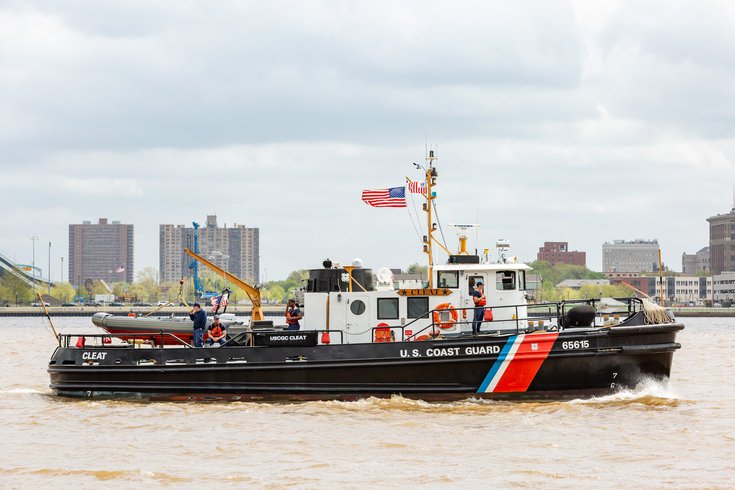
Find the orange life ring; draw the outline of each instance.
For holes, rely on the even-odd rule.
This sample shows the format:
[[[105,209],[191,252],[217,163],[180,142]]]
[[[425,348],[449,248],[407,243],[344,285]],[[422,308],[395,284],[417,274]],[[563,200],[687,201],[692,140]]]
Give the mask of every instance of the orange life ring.
[[[455,324],[458,318],[458,314],[456,309],[449,303],[443,303],[435,307],[433,315],[433,322],[438,325],[441,329],[447,329],[452,328]],[[440,322],[440,310],[448,310],[451,315],[451,319],[444,323]]]

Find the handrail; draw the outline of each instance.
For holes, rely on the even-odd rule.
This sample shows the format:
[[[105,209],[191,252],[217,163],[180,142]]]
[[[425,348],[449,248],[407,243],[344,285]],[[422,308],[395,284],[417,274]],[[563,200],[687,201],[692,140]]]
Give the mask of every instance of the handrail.
[[[570,300],[537,304],[488,306],[483,308],[492,308],[494,311],[513,308],[515,318],[503,319],[497,319],[487,322],[483,321],[483,325],[493,325],[513,323],[515,332],[529,331],[521,326],[531,321],[540,321],[548,319],[550,328],[564,328],[562,320],[566,314],[570,305],[589,304],[593,305],[599,301],[594,298],[585,300]],[[412,341],[428,330],[436,330],[441,331],[433,320],[434,313],[447,310],[438,310],[434,309],[427,312],[403,325],[397,326],[392,325],[371,327],[371,342],[375,341],[375,330],[388,328],[392,332],[399,329],[401,341]],[[612,298],[626,304],[626,310],[605,312],[597,311],[595,316],[596,320],[608,315],[624,315],[626,319],[641,311],[644,303],[638,298]],[[174,334],[162,331],[158,333],[136,334],[125,334],[126,339],[142,339],[149,340],[153,338],[160,338],[159,348],[165,348],[164,338],[173,338],[179,344],[194,349],[190,344]],[[72,338],[119,338],[119,335],[107,334],[59,334],[60,346],[63,338],[63,347],[68,348]],[[339,343],[344,345],[345,333],[342,329],[325,329],[303,330],[310,332],[336,334],[340,336]],[[415,328],[416,323],[427,318],[431,319],[431,323],[406,336],[406,330]],[[247,330],[247,334],[264,333],[284,333],[281,329],[264,329],[262,330]],[[468,319],[455,322],[460,325],[467,325],[473,323],[470,318],[464,317]],[[526,307],[527,314],[524,318],[519,317],[520,307]],[[475,307],[453,308],[458,311],[474,311]],[[233,337],[229,337],[224,346],[228,344]],[[510,329],[502,328],[497,331],[507,331]]]
[[[520,304],[482,307],[500,310],[514,308],[514,318],[501,320],[494,320],[490,322],[481,322],[485,324],[490,323],[514,322],[516,334],[521,332],[521,323],[524,322],[548,319],[549,321],[556,320],[556,327],[560,326],[563,318],[566,314],[568,305],[574,305],[589,304],[593,306],[600,300],[596,298],[591,299],[569,300],[563,300],[559,302],[553,302],[534,304]],[[382,328],[397,329],[401,331],[401,340],[413,340],[428,330],[433,331],[437,326],[433,319],[433,313],[443,310],[431,310],[402,326],[384,326],[372,328],[372,339],[375,339],[375,331]],[[611,315],[623,313],[630,317],[642,308],[642,301],[638,298],[612,298],[612,299],[626,304],[626,311],[596,312],[595,318],[600,318],[605,315]],[[532,317],[528,316],[521,318],[518,311],[522,307],[529,309],[544,308],[549,312],[545,315]],[[432,322],[406,338],[405,331],[418,321],[425,318],[431,318]],[[476,307],[472,307],[453,308],[457,311],[474,311]],[[472,323],[472,320],[455,322],[463,325]],[[550,313],[553,306],[556,313]],[[633,306],[638,304],[638,309]]]
[[[190,344],[174,334],[161,331],[159,333],[153,334],[149,333],[145,334],[125,334],[126,339],[137,340],[149,340],[158,337],[161,339],[161,343],[159,344],[159,348],[163,348],[164,343],[163,341],[164,337],[174,339],[180,344],[189,348],[193,348]],[[119,336],[107,333],[108,334],[73,334],[59,334],[60,344],[63,338],[63,347],[68,348],[70,345],[72,338],[98,338],[103,339],[108,338],[111,340],[114,338],[119,338]],[[104,347],[104,339],[103,341],[100,347]],[[129,344],[129,341],[124,341]]]

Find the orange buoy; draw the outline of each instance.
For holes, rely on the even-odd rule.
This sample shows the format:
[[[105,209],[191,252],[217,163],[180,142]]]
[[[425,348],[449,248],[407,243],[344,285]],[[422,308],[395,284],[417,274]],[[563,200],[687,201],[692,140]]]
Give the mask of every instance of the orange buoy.
[[[328,331],[324,331],[321,336],[321,343],[326,345],[330,344],[330,336]]]

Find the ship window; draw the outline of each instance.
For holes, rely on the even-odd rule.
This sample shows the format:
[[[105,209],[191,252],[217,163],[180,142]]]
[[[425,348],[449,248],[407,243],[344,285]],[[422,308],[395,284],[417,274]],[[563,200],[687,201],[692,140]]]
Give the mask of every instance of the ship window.
[[[360,300],[354,300],[350,305],[350,309],[353,314],[357,316],[362,315],[365,311],[366,307],[364,302]]]
[[[483,276],[469,276],[468,279],[468,293],[470,296],[475,289],[475,287],[477,282],[485,282],[485,280]],[[487,285],[484,286],[487,287]]]
[[[378,316],[376,317],[379,319],[398,319],[399,315],[398,306],[398,298],[379,298],[377,301]]]
[[[407,297],[407,318],[420,318],[425,317],[429,310],[429,297]]]
[[[519,270],[518,285],[519,290],[525,291],[526,289],[526,276],[525,271],[520,271]]]
[[[459,271],[439,271],[437,274],[437,281],[438,287],[443,288],[453,288],[455,289],[459,287]]]
[[[515,290],[515,271],[500,271],[496,273],[496,290]]]

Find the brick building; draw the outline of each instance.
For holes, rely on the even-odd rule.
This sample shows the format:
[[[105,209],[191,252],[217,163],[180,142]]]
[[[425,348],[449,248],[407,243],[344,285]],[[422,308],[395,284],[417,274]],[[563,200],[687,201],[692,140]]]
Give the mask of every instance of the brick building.
[[[586,252],[574,251],[568,251],[568,242],[544,242],[544,246],[539,248],[539,251],[537,255],[537,260],[547,262],[551,265],[566,264],[571,264],[575,265],[586,266]]]

